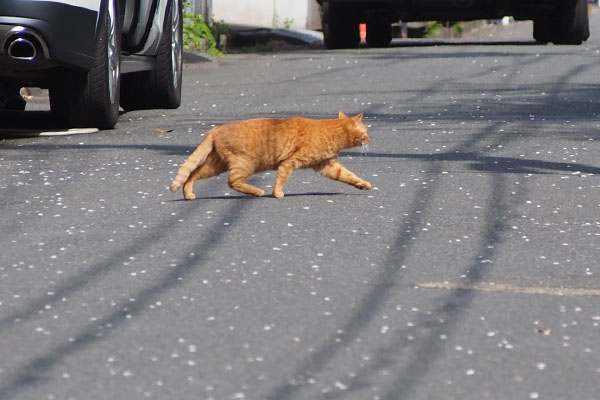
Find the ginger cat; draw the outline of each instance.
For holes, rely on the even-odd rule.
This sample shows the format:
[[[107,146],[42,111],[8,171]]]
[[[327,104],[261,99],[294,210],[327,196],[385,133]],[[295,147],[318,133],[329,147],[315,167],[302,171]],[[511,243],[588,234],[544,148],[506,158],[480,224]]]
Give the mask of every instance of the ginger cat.
[[[369,140],[366,127],[362,121],[362,113],[350,118],[340,111],[338,119],[318,120],[304,118],[274,119],[252,119],[233,122],[211,129],[197,148],[180,167],[176,176],[170,186],[170,191],[175,192],[183,185],[183,192],[185,199],[192,200],[196,198],[193,192],[193,185],[196,180],[212,177],[229,170],[228,184],[231,188],[243,193],[259,196],[264,196],[264,190],[246,183],[247,179],[256,172],[267,170],[277,170],[276,182],[273,188],[273,194],[277,199],[284,196],[283,188],[293,170],[300,168],[312,168],[326,177],[352,185],[359,189],[369,190],[372,184],[359,178],[340,164],[337,157],[340,150],[368,144]]]

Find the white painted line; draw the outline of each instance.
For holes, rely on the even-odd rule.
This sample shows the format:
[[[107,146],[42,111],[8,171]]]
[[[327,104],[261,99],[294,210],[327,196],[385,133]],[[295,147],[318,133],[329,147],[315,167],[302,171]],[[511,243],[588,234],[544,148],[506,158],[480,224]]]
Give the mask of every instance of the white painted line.
[[[96,133],[100,130],[97,128],[74,128],[66,131],[44,132],[40,132],[38,136],[65,136],[69,135],[82,134]]]
[[[454,290],[468,290],[488,292],[504,292],[530,294],[538,294],[556,296],[600,296],[600,289],[588,288],[547,287],[524,287],[505,284],[489,283],[461,283],[439,282],[425,282],[414,285],[418,288]]]

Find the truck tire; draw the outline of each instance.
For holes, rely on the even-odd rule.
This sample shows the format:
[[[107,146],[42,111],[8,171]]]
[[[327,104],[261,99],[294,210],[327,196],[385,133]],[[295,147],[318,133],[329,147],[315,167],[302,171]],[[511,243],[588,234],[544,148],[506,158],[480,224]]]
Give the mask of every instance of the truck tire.
[[[580,44],[589,38],[589,25],[587,0],[561,0],[559,9],[558,18],[557,34],[554,40],[554,44]]]
[[[387,47],[390,43],[392,39],[392,31],[391,24],[381,23],[367,23],[367,35],[366,40],[370,47]]]
[[[112,129],[116,124],[119,116],[121,28],[119,23],[118,8],[115,0],[108,0],[97,42],[94,64],[89,71],[59,71],[53,74],[50,85],[50,102],[51,110],[72,127],[95,127],[99,129]]]
[[[553,30],[552,19],[541,17],[534,20],[533,34],[534,38],[538,43],[545,44],[553,41],[552,28]]]
[[[330,2],[326,1],[322,4],[321,12],[322,26],[325,46],[330,49],[353,48],[357,46],[360,41],[359,27],[359,23],[353,19],[339,6],[330,4]]]
[[[125,111],[145,109],[174,109],[179,107],[181,102],[182,69],[183,23],[181,0],[173,0],[161,38],[155,64],[154,70],[127,74],[123,76],[121,86],[121,105]]]

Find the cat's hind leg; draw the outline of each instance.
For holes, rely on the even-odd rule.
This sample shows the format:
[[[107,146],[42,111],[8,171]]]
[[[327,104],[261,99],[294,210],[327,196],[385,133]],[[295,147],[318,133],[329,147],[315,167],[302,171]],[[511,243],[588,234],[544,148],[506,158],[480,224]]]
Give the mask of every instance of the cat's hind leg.
[[[230,167],[230,170],[228,179],[228,183],[231,188],[239,192],[252,195],[259,197],[264,196],[264,190],[261,189],[247,183],[246,182],[249,177],[255,172],[253,171],[249,171],[246,169],[238,167]]]
[[[184,198],[187,200],[194,200],[196,197],[193,191],[194,182],[199,179],[204,179],[219,175],[227,170],[227,166],[217,154],[213,152],[208,157],[204,163],[194,170],[185,183],[183,187]]]
[[[371,184],[368,182],[360,178],[340,164],[338,160],[335,157],[334,159],[330,159],[320,163],[314,167],[315,170],[324,176],[329,178],[335,180],[349,184],[361,190],[367,190],[371,189]]]

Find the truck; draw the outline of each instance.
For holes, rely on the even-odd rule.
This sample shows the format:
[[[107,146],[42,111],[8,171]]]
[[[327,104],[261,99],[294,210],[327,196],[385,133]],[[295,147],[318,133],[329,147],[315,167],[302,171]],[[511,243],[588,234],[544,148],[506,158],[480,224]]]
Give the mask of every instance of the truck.
[[[542,43],[567,44],[580,44],[589,37],[588,0],[316,0],[321,7],[321,19],[325,45],[328,49],[351,48],[356,47],[360,41],[359,24],[365,23],[367,30],[366,42],[373,47],[385,47],[392,41],[392,24],[399,21],[406,22],[429,21],[461,21],[501,19],[508,16],[518,20],[533,20],[533,36],[536,41]]]

